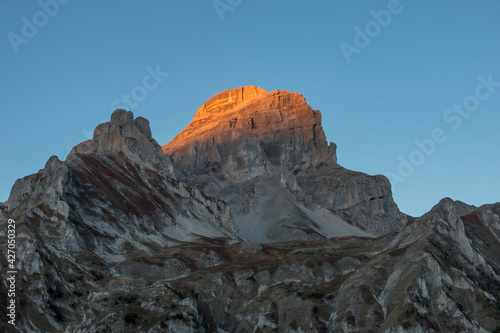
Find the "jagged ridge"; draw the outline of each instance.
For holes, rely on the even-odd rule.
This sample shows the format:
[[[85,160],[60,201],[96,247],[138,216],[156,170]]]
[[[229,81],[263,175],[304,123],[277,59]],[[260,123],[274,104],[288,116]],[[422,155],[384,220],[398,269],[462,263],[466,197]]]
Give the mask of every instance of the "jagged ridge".
[[[240,237],[260,242],[299,239],[306,239],[350,235],[379,235],[400,230],[406,221],[393,201],[389,181],[383,176],[372,177],[365,174],[345,170],[337,164],[336,145],[332,142],[328,146],[322,126],[320,111],[311,109],[302,95],[280,90],[269,92],[253,86],[247,86],[221,92],[210,99],[198,110],[190,124],[169,143],[161,148],[165,153],[172,156],[176,176],[210,195],[228,202]],[[287,211],[293,212],[289,214],[280,213]],[[348,223],[355,227],[348,227]]]
[[[114,112],[109,123],[97,126],[93,139],[77,146],[64,162],[52,156],[43,170],[15,182],[8,201],[0,206],[0,236],[5,239],[7,218],[16,219],[19,304],[17,331],[65,331],[72,329],[84,332],[133,330],[139,332],[275,331],[302,332],[372,331],[383,332],[491,332],[500,320],[500,203],[477,208],[446,198],[421,218],[406,220],[393,202],[387,178],[349,171],[336,164],[333,143],[328,150],[321,127],[320,113],[311,109],[300,94],[279,91],[268,93],[259,88],[245,87],[221,93],[208,101],[195,117],[192,134],[185,131],[187,146],[180,139],[166,155],[152,137],[148,121],[122,109]],[[244,236],[271,242],[290,240],[275,244],[257,244],[244,241]],[[201,125],[212,123],[204,136],[196,134]],[[7,267],[6,256],[0,256],[0,269]],[[1,284],[0,298],[6,299],[6,285]],[[6,323],[0,320],[0,330],[7,331]],[[7,319],[4,307],[0,309],[0,316]]]

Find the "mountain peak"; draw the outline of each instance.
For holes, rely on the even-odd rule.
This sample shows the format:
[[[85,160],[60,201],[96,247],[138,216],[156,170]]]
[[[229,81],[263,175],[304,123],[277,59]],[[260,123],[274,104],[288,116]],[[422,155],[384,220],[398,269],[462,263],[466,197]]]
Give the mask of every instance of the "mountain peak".
[[[189,168],[203,168],[211,162],[224,162],[224,147],[235,146],[244,142],[253,145],[257,144],[263,147],[267,158],[272,164],[285,166],[290,170],[304,169],[314,165],[336,163],[334,148],[329,150],[321,124],[321,113],[311,108],[301,94],[288,91],[277,90],[270,92],[254,86],[247,86],[224,91],[210,98],[196,113],[191,123],[169,143],[162,147],[165,154],[174,155],[184,160],[185,166]],[[190,161],[196,161],[196,165],[190,164]],[[200,152],[206,156],[200,156]]]
[[[327,145],[321,124],[321,113],[311,108],[300,94],[277,90],[270,92],[249,85],[216,95],[206,103],[188,126],[176,139],[164,147],[167,156],[152,137],[148,121],[125,110],[116,110],[109,121],[96,127],[93,138],[76,146],[64,162],[53,155],[41,171],[15,182],[7,203],[0,203],[0,233],[10,236],[13,230],[21,237],[15,244],[19,257],[15,260],[0,255],[0,266],[19,271],[28,278],[15,279],[19,314],[15,322],[18,332],[63,331],[69,326],[79,331],[106,331],[112,326],[117,331],[164,332],[166,327],[179,332],[203,331],[203,327],[220,332],[250,331],[254,326],[265,332],[278,328],[284,331],[338,331],[345,326],[359,332],[375,327],[383,332],[430,332],[441,326],[463,332],[493,332],[500,318],[500,204],[475,207],[446,197],[421,218],[409,219],[401,213],[393,200],[389,180],[383,175],[372,176],[342,168],[334,162],[335,144]],[[7,295],[13,289],[12,281],[0,285],[0,295]],[[0,320],[0,332],[6,331],[6,320]],[[145,312],[136,304],[148,304]],[[112,302],[111,311],[101,311]],[[167,307],[173,315],[164,316]]]
[[[161,149],[158,144],[152,137],[149,121],[142,117],[134,117],[132,112],[121,109],[117,109],[112,113],[110,121],[102,124],[98,125],[94,131],[93,139],[85,141],[74,147],[69,156],[70,159],[74,154],[89,154],[93,153],[100,154],[106,154],[123,153],[135,161],[148,161],[152,164],[159,164],[162,159]]]
[[[249,84],[248,86],[225,90],[215,95],[211,98],[198,109],[193,119],[196,120],[218,115],[232,109],[241,103],[248,102],[262,95],[267,94],[267,91],[261,88],[250,85]]]

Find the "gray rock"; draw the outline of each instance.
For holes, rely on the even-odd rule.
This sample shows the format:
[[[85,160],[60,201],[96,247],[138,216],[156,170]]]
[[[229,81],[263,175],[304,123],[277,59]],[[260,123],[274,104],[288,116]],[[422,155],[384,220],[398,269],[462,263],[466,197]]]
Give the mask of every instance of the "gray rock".
[[[0,205],[0,237],[7,237],[7,219],[16,219],[16,268],[20,273],[16,282],[19,317],[16,326],[19,331],[84,332],[116,331],[157,332],[247,332],[251,331],[312,332],[492,332],[500,319],[500,203],[476,207],[446,198],[421,217],[414,219],[401,214],[393,201],[388,179],[347,170],[337,164],[335,143],[327,146],[321,126],[321,115],[307,106],[301,95],[277,91],[270,100],[263,89],[244,87],[210,100],[194,120],[201,123],[221,109],[231,113],[236,106],[244,116],[216,125],[208,136],[214,140],[197,140],[181,149],[181,155],[164,156],[152,137],[147,120],[118,109],[108,122],[97,127],[93,139],[78,145],[64,162],[52,156],[43,169],[16,182],[6,203]],[[269,113],[259,118],[252,113],[252,98]],[[0,269],[8,268],[7,256],[0,256]],[[6,284],[0,284],[0,294],[7,295]],[[6,331],[5,321],[0,321],[0,330]]]
[[[101,124],[94,129],[94,136],[92,140],[83,142],[74,147],[67,158],[68,162],[72,160],[75,154],[115,154],[122,153],[129,159],[146,167],[159,169],[167,175],[171,175],[172,171],[171,159],[163,155],[161,148],[158,144],[152,137],[149,125],[149,121],[141,117],[134,119],[132,112],[120,109],[114,111],[109,122]]]
[[[296,93],[277,91],[268,93],[262,89],[249,86],[223,92],[215,96],[199,109],[192,121],[173,141],[163,147],[164,152],[172,156],[176,177],[218,199],[228,202],[238,235],[242,239],[255,242],[271,242],[300,239],[309,240],[348,235],[365,236],[377,236],[401,230],[407,221],[392,199],[391,187],[387,178],[379,175],[374,177],[344,169],[337,164],[336,146],[333,142],[328,145],[321,124],[321,113],[308,106],[302,96]]]

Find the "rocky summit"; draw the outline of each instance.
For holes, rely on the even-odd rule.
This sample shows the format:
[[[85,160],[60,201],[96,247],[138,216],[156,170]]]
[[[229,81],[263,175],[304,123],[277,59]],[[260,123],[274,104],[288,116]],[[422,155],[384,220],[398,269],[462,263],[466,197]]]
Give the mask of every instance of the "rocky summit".
[[[500,203],[477,207],[445,197],[425,215],[415,218],[400,212],[392,197],[389,179],[348,170],[338,164],[335,144],[326,142],[320,111],[312,109],[301,94],[278,90],[269,92],[259,87],[247,86],[218,93],[197,110],[191,123],[168,144],[160,146],[152,135],[148,120],[124,110],[116,110],[109,121],[96,127],[93,138],[76,146],[63,162],[53,155],[39,172],[16,181],[6,203],[0,203],[0,236],[6,249],[8,220],[16,221],[16,308],[15,325],[10,324],[6,306],[0,308],[0,332],[15,332],[388,332],[500,332]],[[6,255],[0,257],[0,268],[5,273],[10,265]],[[6,300],[10,291],[5,283],[0,285],[0,298]]]
[[[264,161],[248,160],[249,156],[232,156],[239,145],[257,143],[261,146],[262,151],[259,157],[265,158],[265,162],[284,167],[290,171],[297,171],[326,164],[336,163],[335,148],[330,155],[321,123],[321,113],[311,108],[301,94],[278,90],[270,93],[253,85],[222,92],[213,97],[198,109],[191,124],[168,144],[163,146],[163,151],[167,154],[175,154],[181,158],[176,164],[197,170],[205,168],[208,163],[218,163],[229,164],[229,157],[240,158],[232,161],[232,167],[244,172],[246,178],[254,175],[248,169],[256,168],[255,173],[259,173],[256,167],[263,166]]]
[[[264,89],[250,86],[228,90],[217,94],[198,109],[191,123],[170,142],[162,147],[165,154],[171,155],[176,178],[180,179],[204,192],[229,204],[237,235],[246,240],[260,242],[270,242],[301,239],[308,240],[350,235],[365,236],[381,235],[402,229],[407,219],[399,211],[393,200],[389,181],[383,176],[372,176],[347,170],[337,164],[335,143],[328,144],[322,127],[320,111],[311,109],[302,95],[279,90],[267,93]]]

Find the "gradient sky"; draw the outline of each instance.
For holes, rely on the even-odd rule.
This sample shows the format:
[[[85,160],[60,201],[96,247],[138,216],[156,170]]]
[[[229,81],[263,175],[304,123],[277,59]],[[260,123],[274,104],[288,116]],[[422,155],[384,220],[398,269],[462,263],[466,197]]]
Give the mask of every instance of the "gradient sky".
[[[372,174],[386,174],[392,178],[394,199],[403,212],[415,216],[425,213],[444,196],[476,205],[500,201],[500,153],[500,84],[478,87],[482,80],[500,82],[500,0],[454,0],[432,1],[414,0],[388,1],[210,0],[186,1],[71,1],[54,7],[55,0],[27,1],[0,1],[0,87],[1,91],[0,172],[0,201],[6,201],[15,180],[39,171],[52,154],[64,160],[71,147],[89,138],[95,126],[109,118],[116,100],[133,92],[137,98],[128,109],[150,120],[154,139],[165,145],[190,122],[198,107],[215,94],[223,90],[252,84],[270,91],[278,89],[302,93],[312,107],[321,111],[327,139],[338,144],[338,163],[347,168]],[[149,78],[143,83],[146,76],[157,68],[163,73],[156,82]],[[454,105],[466,103],[470,111],[454,111]],[[400,167],[403,160],[416,164],[412,169]],[[347,58],[340,45],[352,52]],[[428,145],[418,148],[415,139]],[[376,23],[373,12],[379,14],[380,23]],[[52,15],[44,14],[43,7]]]

